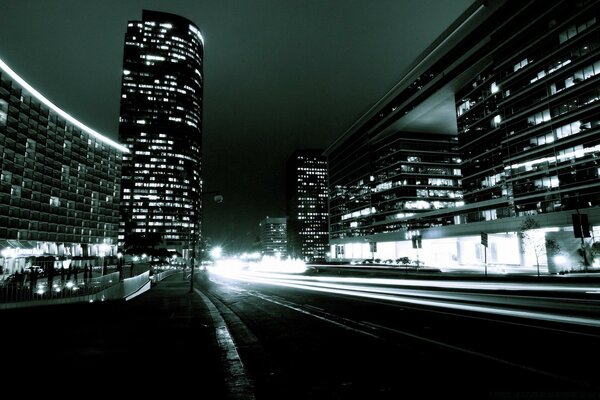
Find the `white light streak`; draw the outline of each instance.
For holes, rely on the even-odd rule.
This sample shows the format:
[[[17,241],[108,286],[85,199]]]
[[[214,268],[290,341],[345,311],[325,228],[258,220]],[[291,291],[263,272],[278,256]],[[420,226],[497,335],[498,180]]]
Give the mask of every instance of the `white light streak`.
[[[248,269],[223,269],[215,268],[213,272],[231,279],[333,294],[338,294],[363,298],[405,303],[514,317],[600,327],[600,319],[566,315],[570,311],[579,310],[582,306],[563,298],[541,297],[543,292],[593,293],[598,291],[596,286],[565,284],[482,282],[368,278],[340,277],[316,277],[292,275],[283,273],[259,272]],[[497,291],[528,291],[541,292],[539,296],[506,295]],[[478,293],[454,291],[422,290],[422,288],[440,288],[452,290],[477,290],[484,291]],[[530,311],[521,307],[529,307],[533,305],[545,307],[545,311]],[[588,300],[587,306],[598,303],[598,300]]]
[[[6,72],[12,79],[20,85],[28,92],[52,110],[68,121],[84,131],[118,150],[125,153],[129,153],[129,149],[106,137],[94,130],[88,127],[58,107],[31,86],[10,68],[4,61],[0,59],[0,68]]]

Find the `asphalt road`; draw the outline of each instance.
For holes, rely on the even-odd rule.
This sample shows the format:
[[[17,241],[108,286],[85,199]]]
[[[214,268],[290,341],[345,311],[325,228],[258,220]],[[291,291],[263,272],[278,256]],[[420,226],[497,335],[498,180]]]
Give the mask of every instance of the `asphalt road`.
[[[600,386],[596,364],[600,354],[598,293],[586,287],[537,292],[528,287],[506,291],[487,288],[414,287],[415,282],[375,282],[326,280],[325,285],[313,276],[280,277],[259,279],[199,273],[195,293],[188,293],[189,285],[178,274],[129,302],[85,304],[2,311],[0,382],[27,395],[76,395],[88,397],[141,396],[193,397],[203,399],[404,399],[421,398],[500,399],[600,399]],[[578,316],[575,321],[528,317],[529,311],[535,315]],[[484,308],[502,309],[510,312],[484,312]],[[439,302],[453,304],[461,307],[442,307]]]
[[[383,285],[389,295],[393,288],[401,291],[400,299],[365,295],[366,288],[360,287],[361,296],[328,280],[325,290],[313,281],[301,283],[292,278],[269,278],[218,276],[211,274],[201,288],[219,308],[239,346],[240,356],[254,380],[257,398],[274,399],[385,399],[414,398],[600,398],[596,367],[591,366],[600,354],[598,322],[600,317],[597,293],[589,293],[584,289],[570,293],[545,287],[543,296],[527,287],[519,291],[481,293],[472,287],[448,295],[448,288],[424,287],[406,294],[406,287]],[[478,308],[445,308],[433,303],[413,301],[423,299],[423,292],[443,298],[444,302],[469,295],[468,304],[488,307],[489,301],[498,308],[503,299],[509,310],[521,311],[516,318],[515,312],[487,313]],[[527,312],[551,314],[555,307],[559,316],[578,315],[577,323],[527,317]],[[382,288],[379,281],[374,287]]]

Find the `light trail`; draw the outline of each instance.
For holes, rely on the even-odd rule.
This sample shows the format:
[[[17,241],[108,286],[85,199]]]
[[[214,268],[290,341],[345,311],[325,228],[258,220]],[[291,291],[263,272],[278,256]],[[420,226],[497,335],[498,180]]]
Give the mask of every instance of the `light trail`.
[[[424,280],[340,277],[316,277],[275,273],[256,272],[251,270],[218,268],[212,271],[224,277],[241,281],[306,290],[324,293],[412,304],[417,305],[522,318],[596,327],[600,327],[600,302],[597,298],[585,299],[569,299],[552,297],[504,295],[490,292],[502,290],[537,292],[543,293],[558,292],[585,294],[592,290],[597,291],[597,286],[592,289],[588,285],[529,283],[505,283]],[[568,315],[573,312],[592,314],[592,317]],[[479,293],[460,292],[460,290],[479,290]],[[427,288],[440,289],[448,289],[454,291],[423,290]],[[599,317],[593,316],[595,312]]]
[[[298,281],[323,282],[350,284],[359,284],[389,286],[400,286],[454,289],[467,290],[471,289],[476,290],[519,291],[558,292],[565,292],[595,294],[600,294],[600,289],[599,285],[591,286],[586,286],[569,283],[555,283],[549,284],[545,283],[483,282],[438,280],[416,279],[378,278],[336,277],[319,277],[291,274],[256,271],[249,269],[220,267],[211,269],[211,272],[234,279],[243,280],[253,277],[258,277],[266,279],[282,279]]]

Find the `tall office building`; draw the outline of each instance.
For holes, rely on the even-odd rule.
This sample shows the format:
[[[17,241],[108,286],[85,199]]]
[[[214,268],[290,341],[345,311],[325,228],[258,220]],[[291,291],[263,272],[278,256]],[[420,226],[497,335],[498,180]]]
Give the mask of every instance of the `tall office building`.
[[[120,141],[131,151],[123,160],[120,244],[124,241],[126,233],[154,234],[162,236],[162,247],[186,257],[193,243],[199,239],[201,224],[201,195],[202,189],[201,168],[202,110],[203,78],[203,38],[197,27],[187,19],[173,14],[144,10],[141,21],[130,21],[127,28],[124,51],[119,130]]]
[[[287,233],[288,255],[294,258],[298,258],[308,261],[324,259],[328,248],[328,212],[327,195],[328,191],[327,162],[322,150],[307,149],[309,150],[296,150],[288,160],[286,167]]]
[[[41,266],[49,273],[55,269],[69,266],[102,265],[106,257],[115,257],[110,263],[116,262],[121,168],[122,156],[128,152],[126,148],[84,125],[52,103],[27,83],[0,59],[0,151],[2,155],[0,173],[0,278],[32,266]]]
[[[263,256],[279,257],[282,258],[287,256],[287,240],[286,217],[267,217],[259,223],[260,230],[259,234],[260,242],[260,251]]]
[[[600,151],[600,3],[596,1],[517,1],[494,0],[475,2],[410,66],[399,83],[326,150],[330,162],[331,218],[331,249],[335,258],[375,258],[390,259],[405,256],[415,257],[419,249],[412,249],[410,237],[416,234],[422,235],[421,258],[433,266],[482,266],[484,262],[508,268],[525,268],[540,260],[550,272],[578,267],[591,261],[577,255],[577,247],[591,245],[591,239],[574,237],[581,227],[573,223],[572,214],[586,214],[591,225],[600,221],[600,170],[597,163]],[[527,248],[520,234],[526,220],[533,220],[538,241],[557,244],[538,252]],[[425,176],[422,169],[410,169],[416,156],[422,164],[430,151]],[[399,187],[412,191],[413,200],[398,195]],[[438,142],[434,147],[424,144],[412,147],[420,139]],[[381,164],[399,165],[400,172]],[[433,135],[445,135],[446,139],[436,140]],[[430,197],[421,202],[420,194]],[[430,169],[437,163],[437,173]],[[430,201],[439,196],[438,203]]]

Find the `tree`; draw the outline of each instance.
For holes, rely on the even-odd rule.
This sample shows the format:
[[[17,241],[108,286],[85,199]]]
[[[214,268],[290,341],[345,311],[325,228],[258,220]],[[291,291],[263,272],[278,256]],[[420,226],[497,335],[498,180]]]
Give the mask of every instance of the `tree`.
[[[600,253],[600,242],[594,242],[588,247],[590,247],[589,252],[589,260],[590,264],[593,264],[595,259],[597,258]]]
[[[592,265],[594,261],[600,250],[600,243],[594,242],[595,243],[590,243],[586,241],[582,241],[580,248],[578,249],[578,253],[582,260],[583,264],[585,270],[587,270],[588,266]]]
[[[524,247],[523,252],[528,248],[532,249],[536,258],[537,274],[540,277],[540,258],[546,255],[546,245],[537,231],[540,227],[539,223],[534,219],[528,215],[523,221],[519,227],[518,235],[522,239]]]

